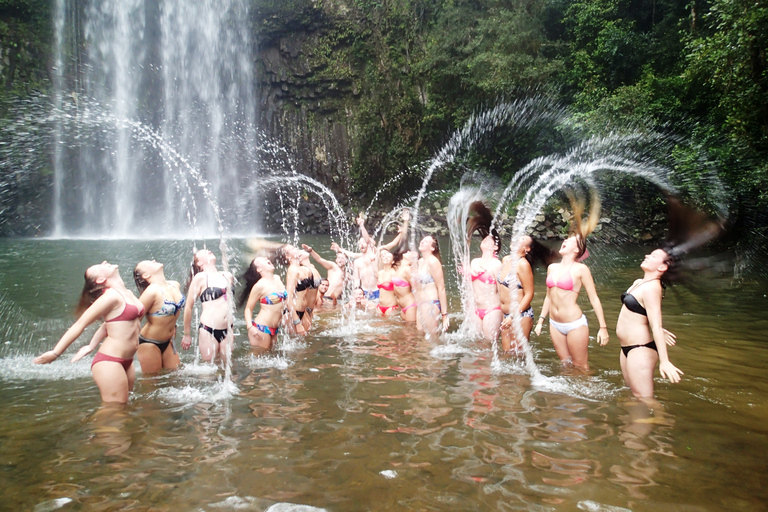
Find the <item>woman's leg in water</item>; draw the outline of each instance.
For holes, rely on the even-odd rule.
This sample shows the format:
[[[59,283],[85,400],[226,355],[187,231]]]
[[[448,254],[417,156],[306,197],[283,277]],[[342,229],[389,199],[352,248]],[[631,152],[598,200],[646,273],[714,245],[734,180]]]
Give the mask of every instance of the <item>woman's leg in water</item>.
[[[180,358],[178,352],[176,352],[173,340],[172,339],[170,344],[162,355],[163,357],[163,368],[172,370],[177,369],[180,363]]]
[[[163,355],[158,346],[152,343],[140,343],[137,352],[137,357],[143,373],[158,373],[163,367]]]
[[[586,371],[589,370],[588,359],[589,327],[585,325],[582,325],[568,332],[566,339],[567,346],[574,366]]]
[[[658,354],[655,350],[645,347],[636,347],[629,352],[629,356],[625,356],[622,350],[620,353],[620,364],[625,381],[634,396],[638,398],[652,398],[654,390],[653,377],[656,365],[658,361]]]
[[[211,333],[200,327],[198,335],[198,342],[201,358],[206,362],[210,362],[214,361],[220,349],[219,344]]]
[[[100,361],[92,366],[92,376],[100,391],[102,401],[108,403],[128,403],[129,394],[133,387],[133,383],[135,376],[133,365],[126,371],[120,363],[111,361]]]
[[[487,312],[482,322],[482,333],[485,338],[492,341],[498,338],[500,330],[501,323],[503,319],[503,313],[499,308],[491,311]]]
[[[441,318],[440,308],[431,301],[429,301],[419,306],[418,312],[420,323],[424,331],[432,335],[438,334],[439,321]]]
[[[524,345],[522,340],[518,341],[517,338],[517,334],[513,320],[512,326],[501,330],[502,344],[503,351],[509,351],[513,349],[516,351],[521,351]],[[530,342],[530,333],[532,332],[533,324],[533,320],[529,317],[520,317],[520,328],[527,341]]]
[[[276,337],[263,332],[256,328],[248,328],[248,334],[249,342],[254,355],[262,354],[271,350]]]

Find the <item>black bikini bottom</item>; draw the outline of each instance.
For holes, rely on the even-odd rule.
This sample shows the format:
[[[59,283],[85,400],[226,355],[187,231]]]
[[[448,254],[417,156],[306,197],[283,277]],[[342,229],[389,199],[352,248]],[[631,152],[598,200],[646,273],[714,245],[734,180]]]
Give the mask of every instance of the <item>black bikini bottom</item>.
[[[165,341],[160,341],[147,338],[143,337],[144,336],[139,335],[139,344],[143,344],[147,343],[155,345],[160,349],[162,355],[169,346],[173,346],[173,352],[176,353],[175,348],[172,344],[172,339]]]
[[[210,333],[219,344],[226,338],[229,329],[215,329],[200,323],[198,327]]]
[[[622,352],[624,353],[625,357],[628,356],[629,352],[633,349],[640,347],[646,347],[658,352],[657,347],[654,340],[649,343],[641,345],[623,346],[621,348]]]

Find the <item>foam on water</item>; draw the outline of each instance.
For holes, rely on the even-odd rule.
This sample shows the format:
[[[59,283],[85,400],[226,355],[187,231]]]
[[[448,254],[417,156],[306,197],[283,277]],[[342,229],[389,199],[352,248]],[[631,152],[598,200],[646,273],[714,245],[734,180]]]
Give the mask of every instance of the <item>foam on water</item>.
[[[0,379],[11,381],[25,381],[38,380],[49,381],[82,379],[91,377],[90,357],[71,364],[68,357],[62,357],[49,364],[37,364],[33,363],[34,356],[28,355],[18,355],[0,358]]]
[[[189,384],[183,387],[166,386],[149,394],[149,398],[156,398],[169,403],[178,404],[210,403],[225,402],[238,395],[240,391],[235,384],[228,380],[219,379],[215,384],[207,381],[203,382],[204,388],[198,388]]]
[[[246,361],[247,366],[252,369],[261,368],[273,368],[281,370],[285,370],[291,366],[294,363],[282,355],[263,355],[255,356],[251,353]]]

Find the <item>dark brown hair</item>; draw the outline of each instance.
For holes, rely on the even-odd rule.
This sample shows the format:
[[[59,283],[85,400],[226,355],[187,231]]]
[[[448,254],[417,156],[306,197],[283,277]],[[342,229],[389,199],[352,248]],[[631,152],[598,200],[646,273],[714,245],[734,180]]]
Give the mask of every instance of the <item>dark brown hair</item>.
[[[245,272],[242,274],[241,279],[246,284],[242,291],[238,300],[238,307],[242,307],[246,302],[254,285],[263,277],[256,269],[255,260],[255,257],[249,265]]]
[[[85,283],[77,306],[75,310],[76,316],[81,316],[105,291],[108,287],[104,284],[96,283],[96,279],[88,276],[87,269],[84,274]]]
[[[469,218],[467,223],[468,235],[470,237],[477,231],[483,239],[490,234],[493,238],[496,248],[495,253],[498,253],[501,245],[501,240],[496,228],[491,228],[493,220],[493,215],[489,208],[481,201],[476,201],[470,204],[469,212],[475,214]]]
[[[149,285],[148,281],[142,277],[143,273],[139,270],[138,265],[134,268],[133,275],[135,284],[140,295],[143,294],[146,289]]]

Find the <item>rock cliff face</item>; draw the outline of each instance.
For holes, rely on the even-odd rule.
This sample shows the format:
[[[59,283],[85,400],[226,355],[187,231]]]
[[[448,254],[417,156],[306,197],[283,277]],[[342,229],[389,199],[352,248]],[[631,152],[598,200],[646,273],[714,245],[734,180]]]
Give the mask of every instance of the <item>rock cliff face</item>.
[[[257,12],[257,24],[258,56],[255,65],[257,71],[259,107],[259,125],[268,137],[284,146],[291,153],[293,167],[299,172],[315,179],[332,190],[341,199],[345,199],[350,189],[349,170],[352,161],[355,135],[351,128],[354,124],[357,93],[351,64],[335,57],[342,54],[345,43],[334,37],[339,21],[347,12],[342,2],[298,2],[299,6],[294,6],[293,18],[283,19],[281,12]]]

